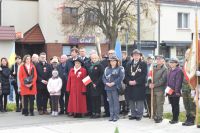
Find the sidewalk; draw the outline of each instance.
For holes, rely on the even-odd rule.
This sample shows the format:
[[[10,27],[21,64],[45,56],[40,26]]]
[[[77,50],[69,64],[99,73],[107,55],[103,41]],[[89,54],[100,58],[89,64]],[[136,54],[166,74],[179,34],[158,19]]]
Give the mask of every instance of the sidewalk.
[[[53,117],[50,115],[45,115],[39,116],[36,111],[34,117],[28,116],[26,117],[21,115],[21,113],[12,112],[8,112],[6,113],[0,113],[0,133],[56,133],[114,133],[116,127],[118,127],[119,131],[119,133],[172,133],[176,132],[183,133],[200,133],[200,129],[196,128],[196,126],[187,127],[183,127],[180,123],[173,125],[169,124],[169,120],[165,120],[161,123],[159,124],[155,124],[154,121],[147,118],[143,118],[140,122],[134,120],[130,121],[127,116],[124,118],[122,117],[119,121],[115,122],[109,122],[107,118],[94,119],[86,118],[82,118],[76,119],[78,118],[69,117],[66,115],[62,115],[57,117]],[[171,112],[171,107],[166,98],[164,106],[164,112]],[[182,100],[180,102],[180,111],[184,111]]]
[[[29,116],[25,117],[18,113],[13,112],[9,112],[9,114],[0,114],[1,119],[0,124],[0,133],[114,133],[116,127],[118,127],[119,131],[119,133],[172,133],[176,132],[183,133],[199,133],[200,129],[196,128],[195,126],[187,127],[183,127],[180,123],[172,125],[166,120],[159,124],[155,124],[152,120],[145,118],[144,118],[140,121],[131,120],[131,121],[126,117],[125,119],[123,118],[116,122],[109,122],[108,119],[104,118],[96,119],[82,118],[76,119],[77,118],[68,117],[64,115],[57,117],[53,117],[49,115],[47,116],[41,116],[37,115],[33,117]]]

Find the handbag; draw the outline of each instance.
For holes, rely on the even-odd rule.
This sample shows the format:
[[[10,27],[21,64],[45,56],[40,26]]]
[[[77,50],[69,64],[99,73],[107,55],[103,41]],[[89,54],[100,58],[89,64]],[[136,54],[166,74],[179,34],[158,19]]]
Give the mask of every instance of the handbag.
[[[33,80],[34,70],[33,68],[31,71],[31,72],[30,76],[26,68],[25,69],[25,65],[24,64],[24,69],[27,75],[27,76],[24,80],[24,84],[27,85],[27,84],[31,84]]]

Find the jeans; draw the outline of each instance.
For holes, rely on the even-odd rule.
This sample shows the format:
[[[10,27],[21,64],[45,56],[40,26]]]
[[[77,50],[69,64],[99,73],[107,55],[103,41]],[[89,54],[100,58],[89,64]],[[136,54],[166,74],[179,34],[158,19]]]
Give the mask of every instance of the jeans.
[[[109,104],[110,118],[115,119],[119,119],[119,109],[120,111],[119,102],[119,96],[117,90],[113,90],[111,91],[107,91],[108,100]]]

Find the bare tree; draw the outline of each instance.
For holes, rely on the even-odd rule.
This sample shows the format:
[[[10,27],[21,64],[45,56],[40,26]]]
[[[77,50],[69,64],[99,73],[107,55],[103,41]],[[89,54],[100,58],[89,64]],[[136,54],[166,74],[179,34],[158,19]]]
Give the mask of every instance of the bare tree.
[[[95,32],[94,31],[96,26],[102,29],[102,31],[106,37],[109,41],[109,49],[114,49],[116,40],[118,36],[118,30],[122,27],[126,26],[125,27],[129,28],[129,31],[135,32],[135,27],[137,18],[137,11],[136,13],[137,5],[137,0],[66,0],[66,3],[70,3],[72,5],[76,5],[76,8],[78,8],[78,12],[77,16],[73,16],[79,19],[78,23],[75,25],[75,29],[79,29],[78,31],[83,33],[91,31]],[[154,2],[154,0],[141,0],[141,4],[140,6],[141,10],[141,14],[147,15],[149,11],[149,4]]]

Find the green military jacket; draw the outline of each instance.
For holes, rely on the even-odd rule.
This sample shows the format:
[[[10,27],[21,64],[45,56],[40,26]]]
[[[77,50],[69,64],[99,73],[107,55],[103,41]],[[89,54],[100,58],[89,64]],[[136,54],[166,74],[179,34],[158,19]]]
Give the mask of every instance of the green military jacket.
[[[166,87],[167,81],[167,76],[168,70],[166,66],[164,65],[163,65],[159,68],[156,66],[154,66],[153,73],[153,82],[155,86],[154,88],[154,92],[164,91]]]

